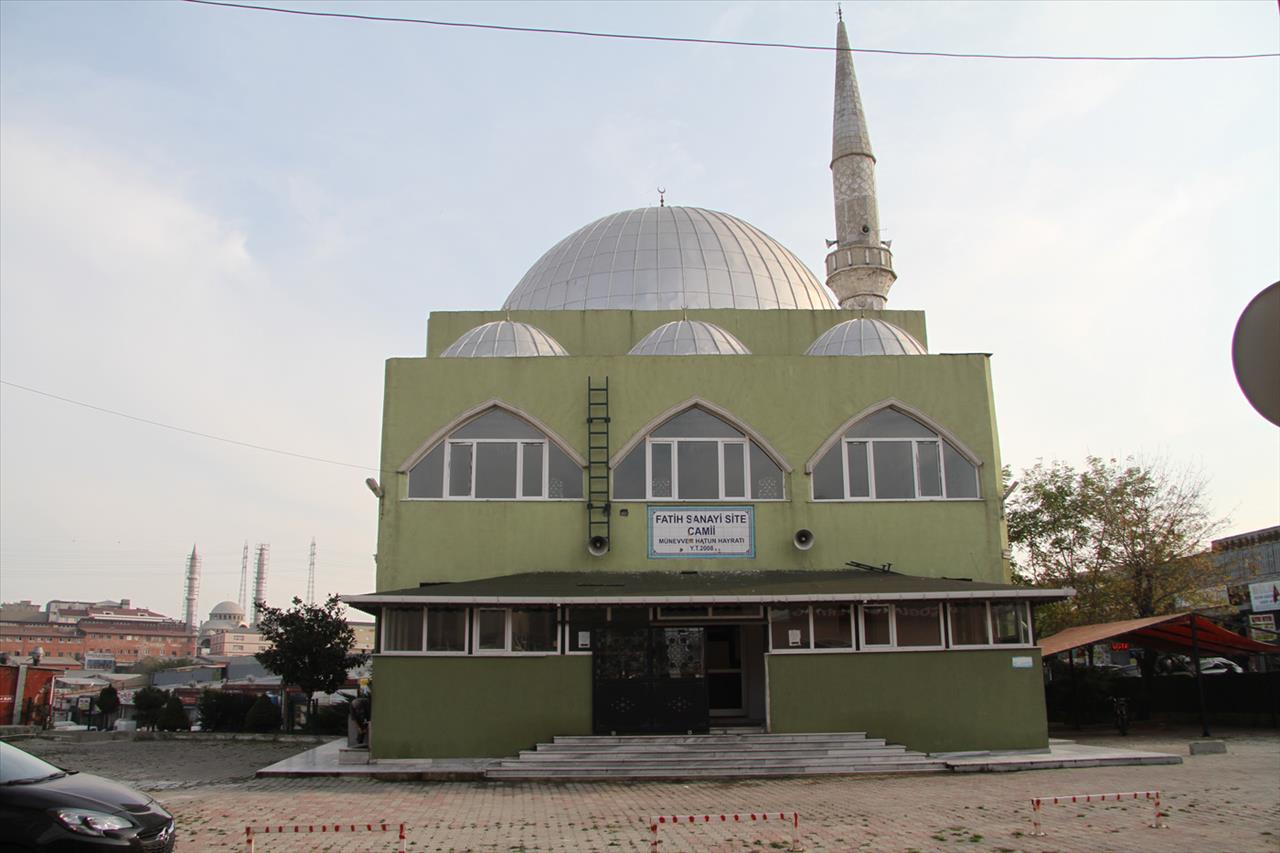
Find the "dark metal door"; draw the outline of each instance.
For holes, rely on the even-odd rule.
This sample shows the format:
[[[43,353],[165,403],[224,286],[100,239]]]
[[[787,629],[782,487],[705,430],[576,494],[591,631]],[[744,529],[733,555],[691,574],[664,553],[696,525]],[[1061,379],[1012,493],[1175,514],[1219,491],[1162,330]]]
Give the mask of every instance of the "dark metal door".
[[[698,627],[609,627],[595,629],[593,640],[593,729],[596,734],[623,733],[703,733],[709,730],[708,696],[703,661],[704,631]]]

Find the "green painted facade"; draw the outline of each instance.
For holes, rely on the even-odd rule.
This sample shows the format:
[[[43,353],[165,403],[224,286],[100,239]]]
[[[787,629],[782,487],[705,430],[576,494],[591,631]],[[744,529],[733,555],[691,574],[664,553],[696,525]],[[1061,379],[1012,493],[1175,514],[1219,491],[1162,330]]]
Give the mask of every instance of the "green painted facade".
[[[496,657],[411,657],[379,655],[374,658],[373,725],[371,743],[373,758],[426,757],[440,758],[509,756],[555,736],[591,734],[591,658],[586,656]]]
[[[526,571],[564,570],[637,571],[737,570],[840,568],[850,558],[925,577],[957,576],[998,583],[1009,580],[1000,504],[999,463],[988,355],[814,357],[802,355],[815,338],[838,322],[858,316],[881,316],[924,338],[924,319],[919,312],[728,310],[687,311],[688,317],[716,323],[737,336],[754,353],[749,356],[636,357],[624,353],[646,333],[686,312],[580,311],[512,312],[512,318],[534,325],[561,341],[570,357],[450,359],[398,357],[387,362],[382,457],[384,471],[399,470],[428,437],[471,408],[495,398],[540,420],[583,456],[586,452],[586,389],[588,377],[610,382],[611,448],[620,448],[654,417],[695,396],[721,407],[763,437],[790,466],[786,501],[755,503],[757,537],[755,559],[648,560],[643,503],[616,502],[615,509],[629,508],[628,518],[614,513],[610,553],[598,558],[586,554],[587,522],[584,502],[478,502],[407,500],[407,473],[384,474],[378,550],[378,590],[412,587],[424,580],[465,580]],[[891,398],[922,412],[966,446],[979,461],[980,499],[965,501],[886,501],[855,503],[812,502],[806,462],[851,416]],[[505,312],[469,312],[431,315],[430,350],[438,353],[471,327],[507,317]],[[794,549],[791,535],[800,527],[814,531],[817,543],[809,552]]]
[[[862,731],[926,752],[1031,749],[1047,747],[1047,729],[1039,649],[772,655],[768,656],[771,731],[782,733],[844,731]],[[1031,668],[1013,668],[1013,659],[1031,657]]]

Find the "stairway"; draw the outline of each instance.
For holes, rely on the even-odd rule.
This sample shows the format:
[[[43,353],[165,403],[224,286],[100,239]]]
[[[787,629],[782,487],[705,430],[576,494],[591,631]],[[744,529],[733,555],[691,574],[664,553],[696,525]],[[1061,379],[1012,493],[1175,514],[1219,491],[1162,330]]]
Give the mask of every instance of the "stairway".
[[[579,780],[736,778],[944,771],[947,763],[861,733],[814,733],[796,734],[726,733],[684,736],[564,736],[521,753],[517,758],[504,760],[485,770],[486,779],[500,780],[574,781]]]

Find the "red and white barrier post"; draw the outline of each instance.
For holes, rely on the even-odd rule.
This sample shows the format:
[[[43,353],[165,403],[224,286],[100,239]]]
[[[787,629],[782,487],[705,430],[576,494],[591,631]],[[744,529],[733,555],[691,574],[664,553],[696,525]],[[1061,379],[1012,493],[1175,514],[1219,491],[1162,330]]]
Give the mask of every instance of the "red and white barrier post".
[[[264,835],[277,834],[287,834],[381,832],[389,832],[398,829],[398,842],[397,853],[406,853],[406,827],[404,823],[394,824],[380,822],[374,823],[310,824],[275,824],[256,828],[252,826],[245,826],[247,853],[255,853],[255,833]]]
[[[1057,805],[1062,804],[1075,804],[1096,802],[1145,799],[1154,801],[1154,814],[1152,823],[1148,824],[1148,828],[1167,828],[1167,824],[1162,823],[1161,796],[1160,791],[1142,791],[1136,792],[1097,794],[1086,794],[1033,798],[1031,802],[1033,811],[1033,836],[1042,837],[1046,835],[1041,828],[1041,804]]]
[[[790,851],[801,851],[798,826],[799,820],[798,811],[785,811],[781,812],[761,812],[690,815],[664,815],[650,817],[651,853],[658,853],[660,843],[658,835],[659,826],[683,824],[727,824],[766,823],[772,821],[776,824],[790,824],[792,837]]]

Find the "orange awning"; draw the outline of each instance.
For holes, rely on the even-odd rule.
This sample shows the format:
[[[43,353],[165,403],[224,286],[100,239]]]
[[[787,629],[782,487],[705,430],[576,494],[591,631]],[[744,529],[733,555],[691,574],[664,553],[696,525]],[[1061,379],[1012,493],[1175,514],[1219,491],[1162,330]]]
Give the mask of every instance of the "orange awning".
[[[1187,613],[1073,627],[1041,640],[1039,644],[1043,657],[1104,641],[1121,641],[1156,650],[1183,652],[1192,650],[1191,624],[1194,620],[1200,654],[1233,655],[1252,653],[1280,654],[1280,646],[1261,643],[1225,629],[1204,616]]]

